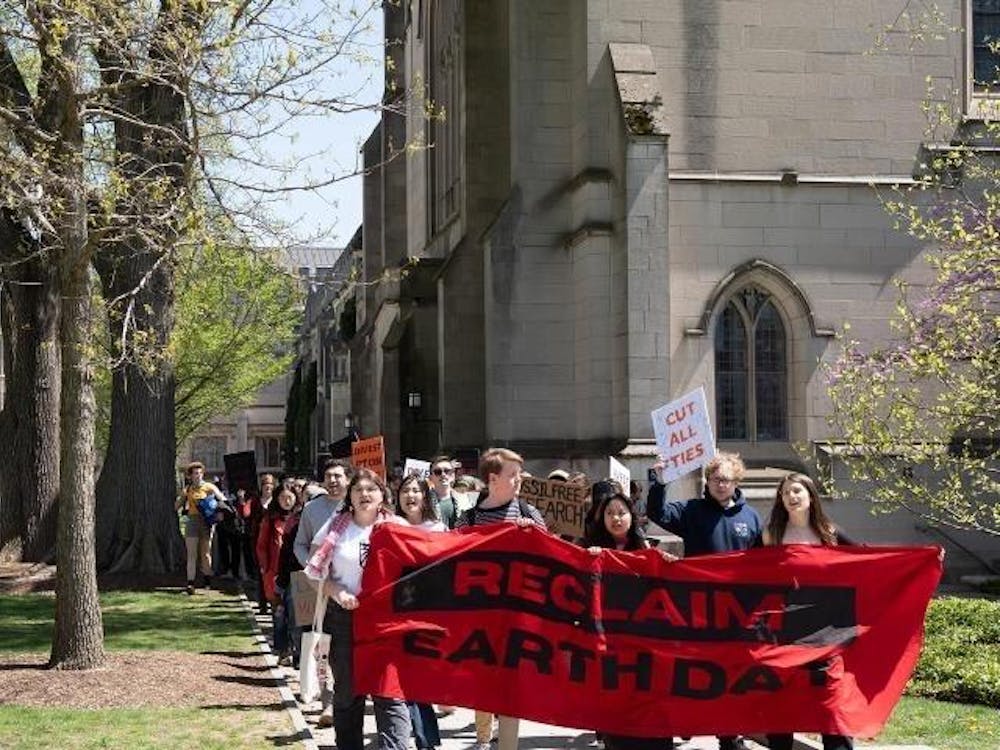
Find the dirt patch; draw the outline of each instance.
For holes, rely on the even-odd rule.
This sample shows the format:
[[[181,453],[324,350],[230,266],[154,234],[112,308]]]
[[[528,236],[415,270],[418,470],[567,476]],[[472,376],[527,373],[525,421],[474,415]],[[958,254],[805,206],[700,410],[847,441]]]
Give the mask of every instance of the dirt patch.
[[[203,707],[220,708],[273,707],[280,702],[277,686],[260,654],[253,652],[231,652],[196,654],[163,651],[110,652],[105,668],[86,671],[63,671],[46,669],[46,656],[37,654],[0,654],[0,704],[45,707],[56,705],[64,707],[91,709],[133,707]]]
[[[109,651],[104,668],[86,671],[51,670],[46,667],[47,655],[36,653],[21,654],[0,652],[0,704],[40,707],[58,706],[90,709],[136,707],[282,708],[277,686],[261,654],[255,650],[199,653],[164,651]],[[55,567],[43,564],[3,563],[0,567],[0,595],[55,590]],[[183,586],[183,577],[179,576],[116,576],[99,578],[99,589],[151,589]],[[236,582],[227,582],[226,592],[235,594],[238,588]]]
[[[19,563],[5,562],[0,564],[0,594],[15,594],[39,591],[54,590],[56,566],[40,563]]]

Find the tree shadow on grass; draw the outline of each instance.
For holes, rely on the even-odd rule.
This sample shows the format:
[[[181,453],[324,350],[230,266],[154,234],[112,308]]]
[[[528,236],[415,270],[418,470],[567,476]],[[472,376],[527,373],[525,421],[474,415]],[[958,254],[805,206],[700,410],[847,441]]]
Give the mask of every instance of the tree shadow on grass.
[[[25,663],[21,662],[17,663],[12,663],[0,664],[0,672],[4,671],[23,670],[31,670],[44,671],[49,669],[47,661],[38,663],[40,662]]]
[[[225,662],[226,665],[235,669],[247,672],[265,672],[271,669],[267,664],[257,665],[259,664],[244,664],[233,662]]]
[[[279,686],[279,681],[271,677],[253,677],[242,675],[216,675],[212,678],[220,682],[239,684],[254,687],[277,689]]]
[[[283,702],[275,702],[264,704],[242,704],[238,703],[226,704],[221,703],[201,705],[199,709],[204,710],[239,711],[251,712],[256,711],[283,711],[287,708]]]
[[[202,655],[215,656],[219,656],[237,659],[241,659],[252,658],[260,656],[260,651],[218,651],[206,650],[198,652]]]
[[[311,733],[307,730],[303,730],[292,734],[284,735],[270,735],[265,738],[275,747],[282,747],[298,745],[311,738]]]

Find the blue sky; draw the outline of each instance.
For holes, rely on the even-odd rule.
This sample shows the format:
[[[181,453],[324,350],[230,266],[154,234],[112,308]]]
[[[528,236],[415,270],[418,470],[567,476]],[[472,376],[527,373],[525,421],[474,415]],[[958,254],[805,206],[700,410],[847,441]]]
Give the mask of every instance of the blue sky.
[[[379,116],[376,111],[361,111],[348,114],[333,114],[320,118],[300,118],[282,132],[268,138],[265,147],[271,157],[295,164],[289,180],[299,182],[334,175],[347,175],[361,168],[359,149],[378,122]],[[362,182],[359,175],[341,180],[314,192],[298,192],[281,195],[270,202],[270,210],[281,220],[292,227],[296,236],[315,245],[344,247],[362,221]],[[384,78],[381,9],[376,9],[368,14],[371,26],[359,40],[368,59],[362,62],[346,60],[326,79],[331,97],[348,95],[355,101],[377,104],[381,98]],[[372,0],[354,0],[355,7],[369,7]],[[318,7],[316,0],[307,0],[301,8]]]

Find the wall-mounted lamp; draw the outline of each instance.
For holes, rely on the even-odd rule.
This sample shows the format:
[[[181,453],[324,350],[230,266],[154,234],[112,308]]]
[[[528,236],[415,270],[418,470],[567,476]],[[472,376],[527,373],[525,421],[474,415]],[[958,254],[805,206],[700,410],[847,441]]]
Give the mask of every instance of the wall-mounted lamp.
[[[409,391],[407,395],[407,403],[409,408],[415,410],[420,409],[422,404],[422,394],[418,391]]]

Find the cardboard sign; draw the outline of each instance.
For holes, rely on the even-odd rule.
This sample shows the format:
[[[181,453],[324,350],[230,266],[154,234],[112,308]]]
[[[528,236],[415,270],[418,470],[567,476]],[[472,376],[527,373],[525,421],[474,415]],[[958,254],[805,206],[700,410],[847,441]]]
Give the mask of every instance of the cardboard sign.
[[[532,504],[539,510],[549,529],[554,533],[582,537],[584,532],[584,520],[590,504],[589,497],[589,487],[531,477],[526,477],[522,482],[519,497]]]
[[[403,470],[403,479],[415,474],[421,479],[427,480],[430,474],[430,470],[431,466],[429,462],[406,457]]]
[[[368,469],[379,475],[384,481],[386,477],[386,466],[383,436],[379,435],[374,437],[359,440],[351,444],[351,463],[355,469]]]
[[[609,457],[609,472],[608,476],[619,483],[624,493],[628,494],[630,490],[631,475],[628,469],[620,462],[613,457]]]
[[[714,437],[708,415],[707,403],[704,388],[699,388],[654,410],[651,414],[659,455],[665,464],[662,474],[663,482],[667,483],[691,471],[701,468],[715,455]]]
[[[306,575],[304,571],[295,571],[290,574],[290,583],[294,612],[294,622],[296,627],[311,627],[314,619],[317,596],[317,582],[311,581]]]

